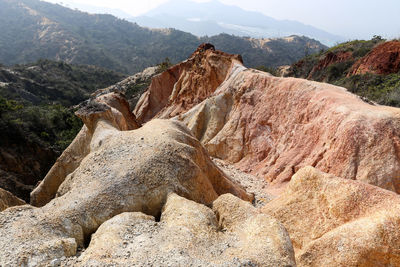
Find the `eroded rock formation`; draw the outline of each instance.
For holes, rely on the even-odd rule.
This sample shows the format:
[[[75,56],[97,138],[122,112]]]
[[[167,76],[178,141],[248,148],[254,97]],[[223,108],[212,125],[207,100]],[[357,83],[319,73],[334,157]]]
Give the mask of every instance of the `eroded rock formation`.
[[[220,51],[216,51],[210,44],[203,44],[195,51],[189,59],[179,64],[172,67],[153,78],[149,88],[142,96],[135,107],[134,112],[137,118],[138,122],[143,123],[148,121],[153,118],[169,118],[185,112],[199,103],[211,95],[216,89],[226,78],[234,64],[243,62],[240,55],[231,55]]]
[[[202,65],[191,65],[194,69],[203,70],[211,56],[211,62],[217,61],[225,65],[224,69],[228,71],[226,78],[214,92],[210,92],[210,97],[186,112],[174,102],[168,102],[162,111],[154,113],[155,117],[170,117],[177,115],[175,119],[185,122],[197,138],[204,144],[210,155],[233,163],[240,169],[264,178],[278,188],[288,182],[293,174],[302,167],[310,165],[337,176],[363,181],[396,192],[400,192],[400,109],[370,105],[340,87],[299,79],[274,77],[266,73],[246,68],[238,61],[226,61],[227,56],[208,50],[195,56]],[[189,72],[185,72],[175,80],[187,79],[197,86],[190,86],[170,80],[166,83],[160,80],[168,71],[152,81],[161,85],[170,83],[169,87],[158,86],[159,95],[163,95],[163,99],[174,98],[174,94],[168,88],[178,88],[193,99],[184,101],[193,103],[199,98],[195,97],[207,86],[209,72],[203,72],[201,79],[195,79],[193,75],[188,79]],[[139,104],[136,109],[138,116],[147,116],[146,120],[150,119],[150,113],[141,113]],[[155,87],[151,87],[146,94],[151,94]],[[145,94],[142,99],[149,99]]]
[[[28,205],[12,207],[0,213],[0,265],[44,266],[53,265],[74,266],[152,265],[245,266],[296,266],[295,258],[299,266],[400,266],[400,197],[395,192],[400,193],[400,109],[370,105],[340,87],[298,79],[274,77],[267,73],[245,68],[239,57],[216,51],[210,44],[204,44],[186,61],[155,77],[135,109],[136,116],[131,113],[129,105],[120,94],[103,91],[82,105],[77,114],[85,123],[83,129],[32,194],[32,203],[38,207]],[[252,181],[240,183],[258,195],[254,208],[250,203],[255,199],[228,177],[230,163],[243,171],[265,179],[261,185]],[[209,155],[225,169],[226,174],[214,164]],[[234,179],[248,179],[237,171]],[[87,244],[87,249],[76,253]]]
[[[190,201],[175,194],[170,194],[162,212],[160,222],[156,222],[154,218],[140,213],[125,213],[116,216],[102,225],[93,236],[89,247],[76,262],[83,266],[103,266],[107,265],[142,266],[295,266],[293,248],[289,237],[283,226],[270,216],[258,213],[252,205],[229,194],[221,196],[213,202],[213,210],[203,205]]]
[[[52,199],[49,203],[40,208],[25,206],[8,209],[0,214],[0,265],[7,266],[11,265],[46,266],[57,258],[75,256],[78,247],[82,247],[91,234],[103,223],[118,214],[125,212],[139,212],[158,217],[169,193],[175,193],[199,203],[210,204],[221,194],[231,193],[251,202],[253,198],[232,182],[214,165],[201,145],[184,125],[179,122],[163,120],[153,120],[139,129],[128,131],[136,126],[133,115],[124,111],[130,111],[116,94],[107,94],[88,102],[78,113],[85,123],[85,127],[74,142],[61,157],[58,162],[33,195],[38,202],[43,204]]]
[[[400,224],[400,196],[392,192],[373,186],[348,179],[339,178],[319,171],[311,167],[305,167],[297,172],[293,177],[284,193],[269,203],[263,208],[263,212],[274,217],[284,225],[288,231],[294,246],[298,266],[400,266],[400,234],[399,230]]]
[[[93,143],[98,139],[109,133],[111,131],[100,131],[95,132],[98,123],[102,124],[106,121],[106,128],[115,128],[121,131],[137,129],[139,125],[136,121],[135,116],[130,112],[129,105],[123,97],[123,96],[117,93],[108,93],[89,100],[85,104],[79,111],[77,115],[81,117],[85,124],[72,143],[62,154],[57,160],[44,179],[40,184],[31,194],[31,204],[35,206],[42,206],[49,202],[55,195],[59,187],[67,176],[73,172],[80,164],[84,157],[88,155],[90,151],[96,148],[97,144]]]
[[[343,51],[336,53],[330,52],[325,55],[322,59],[320,59],[316,66],[313,68],[307,78],[308,79],[312,79],[313,75],[317,72],[322,70],[334,64],[347,61],[352,59],[352,52],[348,51]],[[302,64],[301,60],[300,62],[296,64]]]

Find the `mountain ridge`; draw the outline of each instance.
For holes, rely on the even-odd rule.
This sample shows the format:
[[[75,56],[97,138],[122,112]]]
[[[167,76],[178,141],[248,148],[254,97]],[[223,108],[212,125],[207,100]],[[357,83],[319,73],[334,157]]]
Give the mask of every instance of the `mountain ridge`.
[[[345,39],[312,26],[293,20],[278,20],[258,12],[244,10],[236,6],[226,5],[218,1],[211,1],[202,3],[198,3],[190,1],[175,0],[171,0],[155,8],[140,16],[128,19],[141,25],[160,28],[171,27],[192,33],[200,37],[223,33],[232,34],[240,36],[249,36],[255,38],[260,38],[279,37],[291,35],[305,35],[319,40],[329,46]]]
[[[253,68],[259,65],[273,66],[290,64],[304,56],[303,52],[307,43],[318,44],[319,48],[312,51],[316,52],[327,47],[314,40],[304,37],[304,41],[295,49],[286,45],[285,41],[281,42],[283,49],[278,49],[274,52],[251,47],[251,43],[240,37],[224,35],[213,36],[201,39],[191,34],[172,29],[148,29],[127,21],[108,15],[90,14],[67,8],[57,4],[52,4],[36,0],[2,0],[0,4],[0,31],[4,34],[0,35],[0,62],[7,65],[33,62],[41,58],[59,60],[74,64],[95,65],[125,73],[132,74],[159,63],[168,57],[174,63],[180,62],[189,56],[200,43],[210,41],[218,44],[218,48],[233,53],[243,53],[239,50],[247,49],[243,55],[245,63]],[[287,56],[295,56],[295,60]]]

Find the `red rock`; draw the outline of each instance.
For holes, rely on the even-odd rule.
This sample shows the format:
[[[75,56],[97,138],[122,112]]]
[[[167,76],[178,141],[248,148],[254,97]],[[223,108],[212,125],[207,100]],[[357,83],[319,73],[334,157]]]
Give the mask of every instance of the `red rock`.
[[[391,41],[380,44],[376,47],[369,53],[354,64],[351,71],[348,76],[367,73],[384,74],[397,73],[400,69],[400,41]]]
[[[160,118],[169,118],[185,112],[201,102],[212,94],[219,85],[224,81],[232,66],[236,63],[242,62],[240,55],[232,55],[219,51],[214,51],[212,44],[202,44],[188,60],[183,62],[168,69],[168,70],[153,78],[149,89],[143,94],[135,108],[134,113],[139,123],[144,123],[155,117]]]
[[[266,179],[271,182],[275,188],[280,188],[286,184],[294,173],[302,167],[310,165],[328,173],[373,184],[400,193],[400,109],[382,106],[375,106],[365,103],[358,97],[348,92],[343,88],[327,84],[292,78],[277,78],[263,72],[247,69],[237,60],[227,60],[226,55],[207,50],[204,54],[199,54],[196,62],[205,66],[184,66],[192,71],[183,72],[176,80],[192,81],[185,83],[175,83],[180,92],[184,92],[185,97],[175,97],[167,87],[158,87],[158,95],[175,100],[168,103],[161,112],[157,109],[152,116],[169,118],[178,115],[176,119],[184,121],[207,149],[210,155],[233,163],[242,170]],[[216,75],[210,67],[215,61],[228,72],[227,78],[214,92],[205,90]],[[208,93],[212,94],[209,98],[185,113],[188,108],[206,97]],[[191,104],[183,108],[175,99],[184,100]],[[163,85],[162,77],[165,73],[152,81]],[[207,69],[201,77],[192,69],[198,70]],[[156,96],[153,85],[147,93]],[[152,118],[151,113],[145,112],[146,121]],[[172,69],[179,68],[180,64]],[[216,81],[213,86],[218,86]],[[148,95],[143,99],[149,99]]]

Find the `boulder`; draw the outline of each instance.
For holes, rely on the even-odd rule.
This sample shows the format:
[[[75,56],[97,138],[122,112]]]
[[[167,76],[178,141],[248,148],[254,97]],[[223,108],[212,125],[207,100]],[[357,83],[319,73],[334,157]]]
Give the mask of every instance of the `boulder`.
[[[10,207],[23,205],[27,204],[22,200],[18,198],[11,193],[1,188],[0,189],[0,212]]]
[[[400,226],[400,196],[395,193],[370,185],[356,181],[336,177],[322,172],[312,167],[306,167],[301,169],[294,175],[284,193],[264,206],[262,212],[274,217],[283,224],[288,231],[295,250],[297,265],[302,266],[400,266],[400,234],[398,230]]]
[[[153,217],[140,213],[125,213],[118,215],[101,225],[93,236],[88,249],[72,264],[80,266],[107,266],[111,265],[128,266],[295,266],[293,249],[288,234],[282,225],[270,216],[258,213],[252,205],[230,194],[223,195],[214,201],[212,210],[205,206],[186,199],[174,194],[170,194],[164,207],[159,222]]]

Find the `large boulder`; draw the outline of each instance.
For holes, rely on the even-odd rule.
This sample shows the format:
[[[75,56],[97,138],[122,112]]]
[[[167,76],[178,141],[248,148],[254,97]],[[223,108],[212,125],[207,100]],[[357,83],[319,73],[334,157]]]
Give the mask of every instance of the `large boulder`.
[[[289,233],[296,253],[296,262],[300,266],[400,266],[400,196],[395,193],[370,185],[348,179],[338,178],[330,174],[323,173],[311,167],[304,167],[294,175],[285,192],[262,208],[262,212],[273,216],[285,226]]]
[[[74,262],[69,264],[85,266],[217,266],[295,266],[294,254],[290,238],[283,226],[270,216],[258,213],[252,205],[229,194],[223,195],[214,201],[212,210],[204,205],[193,202],[174,194],[170,194],[163,208],[160,221],[156,223],[155,218],[141,213],[125,213],[118,215],[101,225],[92,238],[88,249]]]

